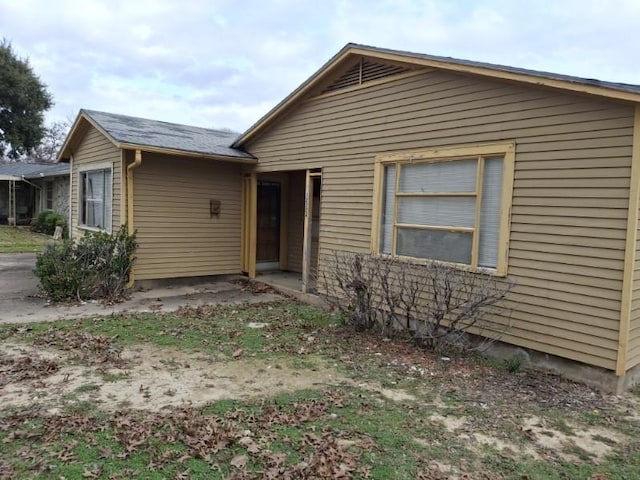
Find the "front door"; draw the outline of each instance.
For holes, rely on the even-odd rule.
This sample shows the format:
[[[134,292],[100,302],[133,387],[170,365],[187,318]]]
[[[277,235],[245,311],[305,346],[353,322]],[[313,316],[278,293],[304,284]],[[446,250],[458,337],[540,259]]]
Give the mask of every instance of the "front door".
[[[279,182],[265,181],[258,181],[257,190],[257,235],[256,260],[259,269],[279,269],[280,251],[281,198],[281,185]]]

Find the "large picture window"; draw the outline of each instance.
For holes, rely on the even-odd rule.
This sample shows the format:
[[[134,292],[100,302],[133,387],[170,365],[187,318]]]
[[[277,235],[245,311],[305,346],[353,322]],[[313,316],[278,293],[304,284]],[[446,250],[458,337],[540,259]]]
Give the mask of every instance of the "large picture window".
[[[80,171],[80,224],[83,226],[103,230],[110,231],[111,221],[111,169],[107,169]]]
[[[443,261],[506,274],[506,253],[508,238],[508,220],[513,180],[513,145],[494,145],[388,155],[378,158],[377,177],[379,196],[376,200],[378,207],[375,220],[380,235],[375,239],[374,251],[387,255]]]

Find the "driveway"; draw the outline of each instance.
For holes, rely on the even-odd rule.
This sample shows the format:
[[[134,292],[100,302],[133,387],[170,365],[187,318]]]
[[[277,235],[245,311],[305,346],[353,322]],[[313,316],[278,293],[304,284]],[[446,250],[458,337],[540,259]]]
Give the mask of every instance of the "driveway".
[[[9,253],[0,255],[0,322],[9,321],[18,313],[22,316],[30,316],[34,313],[41,311],[46,304],[45,300],[37,297],[39,281],[33,272],[36,261],[36,253]]]
[[[37,297],[39,282],[33,272],[37,255],[28,253],[26,254],[0,254],[0,323],[17,322],[49,321],[66,318],[86,317],[131,312],[172,312],[186,305],[195,307],[208,304],[231,303],[258,303],[275,301],[283,298],[275,292],[254,293],[240,278],[229,277],[192,286],[168,286],[132,292],[130,299],[114,305],[104,305],[95,301],[66,305],[51,305],[45,299]]]
[[[10,254],[0,254],[0,291],[1,301],[20,299],[24,299],[32,296],[36,294],[38,290],[38,280],[33,272],[36,261],[36,253],[12,253]]]

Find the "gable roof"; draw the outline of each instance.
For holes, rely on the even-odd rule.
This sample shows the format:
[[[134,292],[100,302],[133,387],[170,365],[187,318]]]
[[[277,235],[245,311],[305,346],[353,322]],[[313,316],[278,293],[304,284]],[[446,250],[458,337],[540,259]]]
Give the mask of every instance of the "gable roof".
[[[20,179],[24,178],[29,179],[48,177],[69,175],[70,169],[68,164],[60,163],[29,163],[18,162],[12,163],[0,164],[0,179],[9,179],[10,176],[13,179]]]
[[[640,85],[611,82],[507,66],[411,52],[381,48],[353,43],[349,43],[295,90],[235,140],[231,147],[240,148],[320,84],[337,71],[343,65],[356,57],[365,57],[386,61],[433,68],[535,85],[540,85],[569,91],[625,101],[640,102]]]
[[[230,147],[238,134],[236,133],[166,122],[98,111],[81,109],[73,126],[58,155],[58,160],[68,159],[72,153],[72,139],[77,131],[81,129],[81,123],[87,122],[95,127],[119,148],[137,149],[163,153],[216,158],[245,160],[249,163],[255,163],[254,157],[247,153]]]

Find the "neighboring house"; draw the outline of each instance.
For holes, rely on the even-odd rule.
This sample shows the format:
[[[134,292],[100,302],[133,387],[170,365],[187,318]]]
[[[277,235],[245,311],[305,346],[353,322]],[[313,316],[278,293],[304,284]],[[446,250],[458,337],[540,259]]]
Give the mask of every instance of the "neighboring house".
[[[0,224],[29,224],[40,212],[48,210],[57,212],[67,218],[69,213],[69,165],[65,163],[16,163],[0,164]]]
[[[134,278],[145,279],[247,272],[253,278],[262,267],[300,272],[305,291],[333,251],[370,252],[416,259],[431,258],[511,278],[517,283],[509,298],[512,327],[503,341],[548,355],[543,359],[573,359],[573,375],[618,389],[630,384],[640,371],[640,244],[638,240],[640,196],[640,87],[350,44],[234,142],[217,132],[82,110],[59,156],[72,161],[72,221],[75,233],[97,226],[84,224],[82,181],[92,175],[105,175],[104,215],[111,217],[107,230],[127,221],[139,232],[140,250]],[[194,147],[207,138],[210,148]]]

